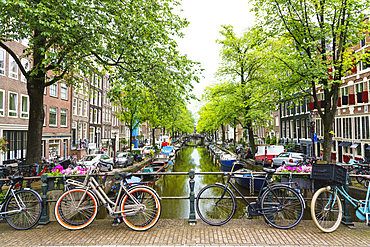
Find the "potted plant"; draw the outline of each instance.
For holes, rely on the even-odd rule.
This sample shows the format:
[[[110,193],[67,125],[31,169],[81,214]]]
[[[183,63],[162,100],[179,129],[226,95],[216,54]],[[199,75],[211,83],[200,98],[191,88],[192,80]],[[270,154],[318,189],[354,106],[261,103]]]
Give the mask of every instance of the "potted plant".
[[[310,178],[310,174],[312,169],[312,165],[294,166],[294,167],[283,165],[276,169],[276,173],[281,173],[279,174],[275,174],[272,178],[274,182],[280,182],[285,183],[290,182],[290,178],[292,183],[293,182],[294,182],[293,186],[294,188],[297,183],[300,189],[311,189],[312,187],[312,181]],[[280,174],[283,173],[285,174]]]
[[[60,176],[67,175],[65,176],[74,175],[79,175],[84,176],[87,172],[88,169],[86,167],[85,169],[79,166],[76,167],[72,169],[70,168],[64,169],[61,165],[57,165],[54,169],[52,169],[50,173],[47,173],[48,176]],[[48,181],[48,190],[59,190],[64,189],[64,183],[63,178],[49,178]]]

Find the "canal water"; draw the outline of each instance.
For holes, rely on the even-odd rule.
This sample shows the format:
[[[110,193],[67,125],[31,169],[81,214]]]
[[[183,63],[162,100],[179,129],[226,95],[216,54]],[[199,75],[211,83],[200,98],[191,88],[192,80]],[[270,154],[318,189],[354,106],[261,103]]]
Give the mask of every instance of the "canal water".
[[[187,172],[191,169],[193,169],[197,172],[220,172],[220,167],[214,164],[206,148],[202,147],[184,147],[177,153],[174,166],[170,166],[167,171],[170,172]],[[189,196],[190,192],[189,179],[189,175],[164,175],[157,181],[155,183],[153,187],[161,197],[184,197]],[[164,199],[161,201],[162,205],[162,211],[161,218],[175,219],[184,218],[189,218],[190,207],[190,203],[189,199]],[[223,182],[223,175],[196,175],[194,179],[195,181],[195,196],[204,186],[218,182]],[[238,202],[237,211],[234,217],[239,218],[247,217],[246,212],[246,207],[241,200],[237,200]],[[245,195],[247,195],[248,191],[240,187],[237,188]]]

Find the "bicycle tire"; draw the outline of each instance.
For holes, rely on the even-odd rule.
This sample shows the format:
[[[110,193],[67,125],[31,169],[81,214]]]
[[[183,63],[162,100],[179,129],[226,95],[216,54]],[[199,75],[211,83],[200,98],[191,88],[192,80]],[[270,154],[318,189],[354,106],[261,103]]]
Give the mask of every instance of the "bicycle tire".
[[[362,168],[361,168],[356,171],[356,175],[370,175],[370,170]],[[356,179],[359,184],[364,185],[364,184],[366,180],[365,178],[361,177],[356,177]]]
[[[329,187],[324,187],[318,190],[314,195],[312,199],[311,206],[311,216],[316,226],[322,231],[328,233],[335,231],[340,225],[343,213],[342,208],[342,204],[338,195],[334,196],[334,191]]]
[[[287,186],[281,186],[277,185],[272,187],[264,192],[261,198],[261,211],[264,217],[266,222],[272,226],[279,229],[289,229],[297,225],[301,220],[303,216],[305,206],[302,198],[299,193],[295,190]]]
[[[149,229],[153,227],[158,221],[160,217],[161,213],[161,205],[160,200],[156,193],[153,189],[142,186],[134,186],[127,192],[136,199],[141,205],[137,211],[128,213],[126,215],[122,215],[124,223],[130,228],[137,231],[144,231]],[[136,203],[132,201],[131,196],[125,195],[121,202],[121,211],[127,210],[133,207]]]
[[[199,216],[203,221],[210,225],[217,226],[223,225],[229,221],[234,215],[236,211],[237,205],[235,197],[229,189],[225,189],[225,186],[216,184],[212,184],[205,187],[201,189],[197,196],[196,201],[196,209]],[[224,196],[221,200],[221,197],[225,190],[225,192]]]
[[[98,211],[98,204],[97,200],[91,191],[87,191],[80,189],[73,189],[62,194],[58,199],[55,205],[54,215],[56,219],[60,225],[68,229],[75,230],[81,229],[86,227],[92,223],[96,216]],[[79,206],[77,209],[76,206],[80,201],[83,196],[84,196],[83,200]]]
[[[18,190],[14,192],[14,196],[10,197],[6,202],[4,208],[4,212],[9,212],[13,210],[18,210],[19,208],[17,201],[19,202],[21,207],[23,207],[22,211],[18,213],[8,214],[6,219],[9,225],[18,230],[26,230],[31,228],[36,225],[39,221],[42,213],[42,200],[38,193],[30,189],[21,189],[23,190]]]

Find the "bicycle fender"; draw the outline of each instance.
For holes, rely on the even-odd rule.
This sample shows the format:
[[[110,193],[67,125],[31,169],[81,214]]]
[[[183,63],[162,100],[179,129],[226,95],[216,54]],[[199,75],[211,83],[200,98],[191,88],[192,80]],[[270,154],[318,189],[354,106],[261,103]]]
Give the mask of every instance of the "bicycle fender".
[[[138,187],[142,187],[141,188],[143,187],[152,191],[159,199],[159,200],[163,200],[162,199],[154,189],[148,186],[142,185],[136,185],[131,187],[127,190],[130,191]]]

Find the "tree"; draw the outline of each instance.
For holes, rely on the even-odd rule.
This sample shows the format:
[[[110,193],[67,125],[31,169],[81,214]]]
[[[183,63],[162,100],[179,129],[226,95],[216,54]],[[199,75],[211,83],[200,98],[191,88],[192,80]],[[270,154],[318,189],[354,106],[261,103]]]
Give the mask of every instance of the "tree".
[[[356,46],[360,40],[364,38],[369,29],[369,22],[365,19],[370,2],[363,0],[357,1],[353,0],[345,1],[332,0],[326,1],[315,1],[309,2],[275,0],[271,1],[253,0],[254,10],[259,18],[259,26],[264,28],[266,37],[281,41],[282,46],[276,47],[275,58],[271,64],[276,65],[276,74],[281,83],[282,89],[285,89],[285,95],[290,95],[294,92],[310,93],[318,112],[322,120],[324,129],[324,160],[330,161],[333,125],[337,107],[341,78],[353,68],[357,62],[366,58],[367,54],[363,52],[353,53],[352,47]],[[317,89],[321,89],[324,93],[321,99],[317,94]],[[319,107],[319,100],[326,102],[324,107]]]
[[[145,85],[156,90],[155,79],[161,78],[177,78],[169,88],[177,87],[184,91],[190,88],[189,81],[195,79],[188,72],[194,64],[184,57],[180,56],[176,50],[177,45],[170,37],[177,35],[182,36],[180,29],[188,25],[188,22],[180,18],[172,13],[172,7],[179,4],[176,0],[162,1],[158,0],[148,1],[141,0],[135,1],[82,0],[68,1],[30,0],[2,0],[0,4],[1,15],[0,20],[0,46],[4,49],[13,57],[27,81],[27,87],[30,100],[30,111],[26,163],[38,162],[41,155],[41,146],[42,128],[44,116],[43,107],[43,96],[44,88],[62,80],[72,85],[78,85],[81,77],[74,74],[88,75],[93,68],[97,68],[97,61],[104,66],[114,66],[132,77],[142,78],[146,75]],[[32,68],[28,72],[22,65],[21,61],[11,49],[8,42],[21,39],[29,39],[29,46],[24,52],[24,57],[32,58]],[[174,66],[174,71],[168,72],[168,66]],[[179,79],[187,79],[181,84]]]

